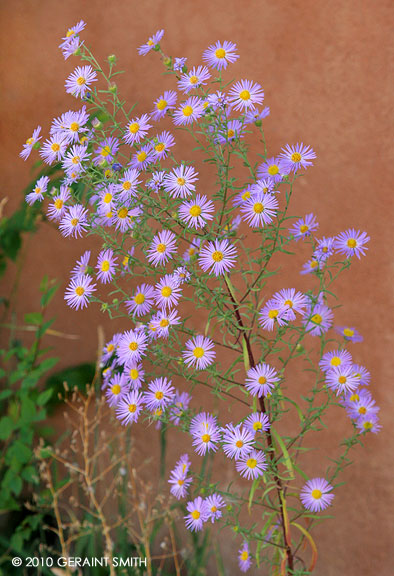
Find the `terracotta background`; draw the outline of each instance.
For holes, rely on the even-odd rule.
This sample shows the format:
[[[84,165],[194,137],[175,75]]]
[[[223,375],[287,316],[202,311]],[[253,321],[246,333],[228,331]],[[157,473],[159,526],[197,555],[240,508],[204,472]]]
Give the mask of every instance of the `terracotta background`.
[[[20,147],[38,123],[46,133],[53,117],[74,106],[74,101],[63,92],[64,80],[76,63],[70,58],[65,64],[57,45],[66,28],[82,18],[89,23],[84,37],[100,60],[114,52],[119,58],[119,68],[128,71],[119,83],[128,102],[138,101],[140,112],[157,97],[168,79],[162,80],[158,58],[137,58],[136,47],[160,27],[166,30],[164,43],[167,54],[188,56],[190,63],[199,63],[204,47],[220,38],[236,41],[241,58],[233,68],[234,77],[253,79],[263,85],[271,114],[265,125],[270,150],[275,154],[284,143],[302,141],[314,146],[319,159],[299,185],[291,213],[302,215],[313,210],[319,216],[321,236],[334,234],[349,227],[368,230],[371,237],[368,254],[340,279],[336,290],[344,306],[336,313],[337,322],[357,326],[366,339],[350,349],[358,361],[372,370],[372,391],[381,407],[383,433],[366,439],[364,450],[356,450],[356,463],[343,474],[347,485],[338,489],[333,510],[335,517],[314,531],[320,548],[316,576],[391,576],[394,572],[390,553],[393,549],[394,526],[393,391],[392,283],[393,279],[392,237],[394,162],[393,114],[394,72],[393,0],[296,0],[227,1],[153,0],[104,1],[2,0],[0,47],[2,62],[1,195],[10,198],[5,212],[10,213],[20,200],[20,191],[29,182],[31,165],[18,159]],[[63,241],[54,229],[45,226],[28,246],[19,302],[20,313],[34,310],[38,300],[38,280],[45,274],[62,279],[64,289],[69,271],[87,245],[74,241]],[[80,340],[53,342],[63,354],[63,365],[92,360],[96,351],[96,325],[103,320],[98,311],[92,308],[82,313],[71,313],[63,304],[61,291],[53,305],[59,330],[80,335]],[[314,454],[308,471],[321,471],[320,460],[350,428],[347,420],[332,417],[333,431],[323,437],[321,451]]]

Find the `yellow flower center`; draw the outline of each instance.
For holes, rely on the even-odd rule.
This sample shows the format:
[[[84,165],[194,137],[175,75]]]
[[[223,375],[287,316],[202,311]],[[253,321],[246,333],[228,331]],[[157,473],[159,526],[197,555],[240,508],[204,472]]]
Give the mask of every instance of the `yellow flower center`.
[[[268,316],[271,320],[272,319],[276,318],[278,316],[279,312],[277,309],[271,309],[270,311],[269,309]]]
[[[203,357],[204,355],[204,349],[201,347],[196,347],[193,351],[193,355],[198,359]]]
[[[239,97],[240,99],[245,101],[249,100],[251,96],[249,91],[245,89],[240,92]]]
[[[172,291],[171,287],[167,286],[166,286],[162,288],[161,293],[163,297],[167,298],[172,295]]]
[[[228,138],[231,138],[235,136],[235,131],[233,129],[229,129],[227,133]]]
[[[136,351],[138,348],[138,343],[134,341],[129,343],[129,349],[132,351]]]
[[[159,243],[156,248],[157,252],[162,253],[164,253],[166,250],[166,245],[163,243]]]
[[[226,51],[222,48],[217,48],[215,52],[215,56],[219,59],[221,59],[225,58],[226,54]]]
[[[169,325],[169,321],[165,318],[161,320],[159,324],[160,324],[160,327],[165,328]]]
[[[164,395],[162,391],[158,390],[160,391],[156,391],[155,396],[156,399],[159,400],[163,399]]]
[[[254,204],[253,209],[256,214],[259,214],[263,212],[264,211],[264,207],[262,203],[258,202]]]
[[[138,123],[136,122],[129,124],[129,131],[131,134],[135,134],[139,131],[140,127]]]
[[[76,286],[75,292],[78,296],[82,296],[85,292],[85,290],[82,286],[78,286],[77,288]]]
[[[236,444],[235,444],[237,448],[242,448],[242,447],[244,444],[242,440],[240,440],[236,441]]]
[[[100,153],[103,157],[106,157],[111,154],[111,150],[109,146],[108,145],[104,147],[103,147]]]
[[[77,84],[80,86],[84,85],[86,81],[86,79],[84,77],[80,76],[77,80]]]
[[[318,324],[320,325],[323,319],[321,315],[317,314],[316,314],[312,316],[311,321],[316,324]]]
[[[250,192],[251,191],[247,191],[242,195],[242,199],[244,200],[249,199],[251,195]]]
[[[128,213],[128,209],[126,207],[122,207],[118,212],[117,214],[120,219],[123,219],[127,217]]]
[[[245,550],[241,553],[240,558],[243,561],[247,561],[249,556],[248,552],[246,551],[248,550]]]
[[[310,267],[313,268],[314,268],[318,266],[318,261],[314,260],[312,262],[311,260]]]
[[[111,390],[114,395],[118,395],[121,391],[121,386],[118,384],[116,384],[112,386]]]
[[[131,380],[137,380],[139,375],[139,371],[136,369],[131,369],[129,372],[129,376]]]
[[[150,47],[151,46],[155,44],[154,43],[152,39],[149,39],[147,43]]]
[[[129,191],[131,187],[131,183],[130,181],[126,181],[122,184],[122,188],[127,191],[128,189]]]
[[[277,175],[279,172],[279,168],[276,164],[272,164],[272,165],[268,167],[268,174],[270,174],[272,176]]]
[[[184,116],[188,117],[192,115],[193,111],[193,108],[189,105],[188,105],[184,107],[182,111]]]
[[[75,31],[72,29],[70,29],[66,34],[67,37],[69,37],[75,34]]]
[[[253,424],[253,428],[256,432],[257,431],[262,429],[262,425],[261,422],[257,421]]]
[[[144,303],[145,301],[145,295],[142,293],[138,293],[134,298],[135,303],[138,305],[140,305]]]
[[[167,106],[167,101],[163,99],[162,99],[158,101],[156,105],[157,109],[161,111],[165,109]]]
[[[308,226],[304,224],[305,225],[301,225],[300,227],[300,231],[301,233],[305,233],[309,230],[309,226]]]
[[[221,262],[223,260],[224,256],[222,252],[217,250],[213,252],[212,257],[213,261],[216,262]]]
[[[70,125],[70,130],[74,132],[77,132],[79,128],[79,123],[77,122],[72,122]]]
[[[125,256],[122,262],[123,267],[124,266],[128,266],[127,265],[129,261],[129,256]]]
[[[78,218],[74,218],[71,220],[71,224],[73,227],[77,226],[78,222],[79,224],[79,220]]]
[[[260,385],[264,385],[267,381],[267,380],[264,376],[260,376],[258,380],[258,382]]]
[[[78,156],[73,157],[72,159],[72,163],[74,164],[78,164],[80,161],[80,156],[76,155]]]
[[[177,482],[179,486],[182,486],[184,484],[184,480],[180,479],[177,481]]]
[[[358,394],[354,394],[350,397],[350,401],[352,402],[356,402],[360,400],[358,399],[360,399]]]
[[[180,186],[184,186],[186,182],[184,178],[180,177],[178,177],[177,180],[177,184]]]
[[[155,145],[155,150],[158,152],[160,152],[164,150],[165,148],[165,144],[163,143],[157,143],[159,144]]]
[[[201,438],[204,443],[208,443],[209,442],[211,438],[209,434],[205,434],[201,436],[203,437]]]
[[[202,211],[200,206],[196,205],[194,205],[189,209],[189,213],[192,217],[196,217],[200,216]]]
[[[101,265],[101,269],[103,272],[107,272],[109,270],[110,266],[110,262],[108,260],[104,260]]]
[[[198,82],[198,77],[194,75],[192,75],[189,79],[190,83],[194,85],[195,84]]]
[[[62,199],[59,198],[54,201],[54,205],[57,210],[59,210],[63,207],[63,203],[64,204]]]
[[[109,344],[107,347],[107,352],[112,352],[114,349],[115,348],[113,344]]]
[[[359,413],[363,415],[366,414],[367,410],[364,406],[361,406],[358,410]]]
[[[289,300],[287,300],[283,303],[289,307],[289,308],[293,308],[293,304],[294,305],[292,301],[288,299]]]
[[[354,249],[357,245],[357,241],[354,239],[351,238],[347,240],[347,246],[352,249]]]
[[[51,146],[51,150],[54,152],[58,152],[60,149],[60,145],[57,143],[53,143]]]
[[[130,404],[128,408],[130,413],[132,413],[136,412],[137,407],[136,404]]]
[[[111,202],[113,197],[111,193],[106,193],[103,199],[103,202],[108,204],[109,203]]]
[[[352,337],[354,334],[354,330],[347,328],[346,327],[343,331],[344,336],[348,337]]]
[[[212,506],[211,508],[211,512],[214,513],[218,512],[217,511],[217,507],[216,506]]]
[[[147,155],[148,154],[144,151],[141,151],[137,156],[137,158],[138,162],[142,162],[146,159]]]
[[[302,157],[301,156],[299,153],[293,153],[291,156],[291,158],[292,162],[296,163],[300,162]]]
[[[26,140],[26,144],[30,146],[33,145],[34,141],[33,137],[30,137],[30,138]]]
[[[194,510],[191,514],[191,516],[192,516],[194,520],[198,520],[200,517],[200,512],[198,510]]]
[[[313,498],[317,500],[321,498],[322,496],[322,492],[318,489],[313,489],[311,493],[312,498]]]
[[[246,464],[248,468],[254,469],[257,465],[257,460],[253,458],[251,458],[247,460]]]
[[[34,190],[34,191],[37,195],[40,194],[42,189],[40,189],[42,188],[37,186]]]
[[[341,375],[338,379],[338,382],[341,384],[345,384],[347,382],[347,378],[345,376]]]
[[[370,430],[373,426],[372,422],[371,422],[368,421],[363,423],[363,426],[365,430]]]
[[[333,366],[339,366],[341,364],[341,360],[340,357],[336,356],[335,356],[331,359],[330,364]]]

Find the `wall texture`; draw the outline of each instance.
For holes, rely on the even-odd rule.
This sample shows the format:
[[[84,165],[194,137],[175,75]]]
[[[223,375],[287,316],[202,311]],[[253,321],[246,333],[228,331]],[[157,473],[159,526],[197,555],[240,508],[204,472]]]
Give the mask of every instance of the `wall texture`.
[[[233,68],[234,76],[253,79],[263,85],[272,116],[266,121],[266,136],[273,154],[286,142],[302,141],[312,145],[319,156],[315,166],[299,184],[292,212],[301,215],[311,211],[318,213],[321,235],[332,235],[350,226],[368,230],[371,239],[367,256],[341,278],[336,288],[344,305],[335,316],[338,322],[357,326],[366,339],[351,350],[372,371],[372,390],[382,408],[383,431],[379,436],[366,438],[365,449],[355,451],[356,463],[344,473],[347,484],[338,489],[333,510],[335,518],[315,530],[320,549],[316,576],[389,576],[394,574],[390,554],[393,537],[394,494],[392,480],[394,474],[392,422],[394,391],[392,386],[393,360],[392,312],[393,298],[392,218],[393,214],[392,185],[394,178],[393,100],[394,86],[394,40],[392,29],[394,10],[393,0],[333,0],[327,2],[320,0],[198,0],[144,0],[88,1],[2,0],[0,8],[3,26],[0,42],[2,64],[1,195],[9,197],[5,213],[10,213],[20,200],[20,191],[29,182],[31,162],[25,164],[17,157],[20,147],[38,123],[47,132],[51,119],[75,104],[63,91],[64,80],[75,65],[71,58],[65,64],[57,46],[66,29],[82,17],[88,24],[84,37],[100,60],[114,52],[119,58],[119,67],[128,73],[119,82],[123,94],[130,103],[137,100],[141,111],[157,97],[168,79],[161,81],[158,58],[138,58],[135,48],[160,27],[166,29],[165,46],[167,54],[188,56],[190,62],[198,64],[204,47],[220,38],[236,41],[241,58]],[[37,283],[45,273],[61,279],[65,287],[67,272],[88,244],[60,240],[58,232],[45,226],[26,248],[26,263],[18,304],[20,312],[31,311],[38,301]],[[57,313],[57,329],[80,336],[78,341],[66,340],[51,342],[64,352],[63,364],[91,360],[97,348],[96,325],[103,320],[95,308],[81,313],[70,313],[59,294],[52,308]],[[335,439],[349,431],[348,421],[332,419]],[[330,437],[323,437],[322,451],[332,455]],[[319,452],[309,470],[319,470]]]

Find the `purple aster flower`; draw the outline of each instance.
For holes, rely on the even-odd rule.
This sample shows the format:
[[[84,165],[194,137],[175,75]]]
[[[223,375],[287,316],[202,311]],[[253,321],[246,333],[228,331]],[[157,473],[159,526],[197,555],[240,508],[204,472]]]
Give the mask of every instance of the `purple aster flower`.
[[[81,42],[79,38],[80,37],[73,37],[69,39],[68,43],[63,45],[62,50],[65,61],[66,60],[72,55],[77,53],[76,52],[83,43],[83,41]]]
[[[363,341],[363,338],[360,333],[355,329],[357,328],[346,326],[335,326],[335,331],[343,336],[345,340],[353,342],[359,342]]]
[[[26,140],[25,145],[24,143],[23,148],[19,155],[22,158],[26,161],[30,155],[32,150],[34,146],[41,138],[40,134],[41,130],[41,126],[38,126],[33,132],[32,136]]]
[[[132,158],[130,165],[135,168],[136,168],[140,171],[144,171],[154,160],[151,143],[146,145],[142,146],[140,150],[135,153]]]
[[[323,238],[319,240],[316,248],[312,256],[320,262],[325,262],[329,257],[333,255],[334,251],[334,238],[327,238],[323,237]]]
[[[167,274],[156,283],[154,291],[155,302],[157,307],[163,310],[170,309],[177,305],[181,294],[181,289],[176,281],[172,275]]]
[[[182,164],[181,165],[173,169],[171,173],[164,176],[163,181],[163,188],[174,198],[185,198],[195,191],[195,183],[198,179],[198,174],[192,166],[186,166]]]
[[[200,251],[198,260],[201,268],[206,272],[212,273],[216,276],[223,275],[235,266],[237,253],[236,249],[227,239],[219,240],[218,239],[213,242],[208,242]]]
[[[168,481],[171,486],[170,491],[177,499],[185,498],[188,492],[188,489],[193,480],[192,477],[188,477],[188,472],[190,467],[190,463],[188,455],[184,453],[181,457],[176,464],[174,469],[171,471],[169,480]]]
[[[78,144],[71,147],[66,154],[63,161],[62,166],[68,176],[72,176],[73,172],[78,174],[86,169],[82,163],[90,157],[86,147]]]
[[[43,176],[38,179],[31,193],[27,194],[25,200],[29,205],[33,205],[36,201],[40,201],[40,202],[44,200],[44,194],[46,193],[49,182],[49,177]]]
[[[157,194],[158,193],[163,189],[164,179],[166,175],[165,171],[155,171],[157,172],[152,173],[152,178],[146,182],[146,184],[147,188],[151,190]]]
[[[69,187],[61,184],[59,193],[54,196],[52,201],[49,205],[47,211],[48,218],[51,220],[58,220],[62,218],[66,209],[66,202],[71,198]]]
[[[158,409],[163,411],[173,400],[176,393],[171,381],[165,377],[163,378],[157,378],[150,382],[148,386],[148,391],[145,392],[144,397],[144,401],[148,410],[153,411]]]
[[[116,405],[116,418],[124,425],[128,425],[137,422],[139,415],[142,410],[143,400],[142,394],[135,390],[131,391],[120,398]]]
[[[106,399],[110,407],[117,406],[121,399],[125,397],[128,393],[131,387],[122,374],[115,374],[110,380],[105,392]]]
[[[119,200],[122,202],[126,202],[132,198],[130,197],[137,197],[138,185],[141,184],[141,180],[139,180],[140,172],[136,169],[130,168],[125,171],[123,175],[120,179],[118,184],[115,185],[115,189],[119,195]]]
[[[125,369],[123,373],[125,378],[130,384],[133,390],[138,390],[142,385],[144,381],[145,371],[144,371],[141,363],[133,363],[129,365]]]
[[[250,189],[253,194],[257,192],[259,192],[265,194],[270,193],[274,194],[280,191],[274,189],[275,185],[275,181],[270,178],[266,178],[266,179],[257,180],[251,187],[251,189]]]
[[[64,138],[57,134],[55,135],[45,141],[40,150],[40,155],[44,161],[48,164],[52,164],[53,162],[61,160],[64,156],[68,143]]]
[[[251,560],[249,547],[247,542],[245,541],[243,545],[241,548],[238,552],[238,563],[240,570],[244,573],[248,571],[252,564],[252,560]]]
[[[224,92],[218,91],[214,92],[216,93],[208,94],[207,99],[208,100],[206,100],[210,108],[211,108],[215,111],[219,109],[221,109],[225,113],[225,109],[228,105],[228,100],[227,96]]]
[[[153,120],[158,121],[164,117],[168,111],[174,109],[177,101],[177,93],[174,91],[165,91],[154,103],[154,108],[152,112],[151,112]]]
[[[106,251],[101,251],[98,257],[96,268],[98,270],[97,277],[102,283],[106,283],[111,282],[113,278],[116,271],[116,265],[117,259],[114,255],[113,250],[107,249]]]
[[[191,277],[191,275],[188,269],[184,266],[180,266],[174,270],[173,275],[172,275],[177,286],[179,286],[189,281]]]
[[[173,255],[177,251],[176,240],[175,241],[176,235],[172,232],[167,230],[163,230],[155,235],[147,252],[147,258],[150,263],[154,266],[162,265],[166,263]]]
[[[207,67],[205,66],[197,66],[199,67],[194,67],[189,71],[182,74],[180,79],[178,82],[178,88],[185,93],[187,93],[191,90],[199,87],[206,84],[211,75]]]
[[[243,124],[238,119],[230,120],[224,128],[220,126],[218,133],[216,136],[216,141],[221,144],[224,145],[229,142],[233,140],[241,138],[244,136],[245,128]]]
[[[90,87],[91,83],[97,81],[97,74],[90,65],[80,67],[79,65],[67,79],[65,84],[66,92],[71,94],[77,97],[85,98],[86,93]]]
[[[128,124],[123,138],[126,144],[133,145],[134,143],[138,143],[145,138],[149,130],[153,125],[149,124],[150,118],[149,114],[143,114],[142,116],[132,119]]]
[[[86,274],[88,272],[89,262],[91,254],[91,252],[86,250],[79,260],[77,260],[76,264],[72,270],[71,273],[71,277],[74,278],[78,276]]]
[[[126,366],[139,361],[146,354],[147,344],[147,338],[143,331],[131,330],[123,333],[119,340],[117,354],[120,362]]]
[[[96,284],[94,284],[91,277],[87,275],[81,275],[71,279],[69,284],[66,289],[64,298],[69,306],[77,310],[81,309],[87,306],[89,302],[89,298],[93,293],[96,289]]]
[[[313,258],[307,262],[303,265],[302,269],[299,274],[307,274],[319,271],[324,267],[325,263],[324,261],[320,261],[315,258]]]
[[[359,381],[355,376],[353,366],[351,365],[340,365],[342,366],[337,366],[330,369],[326,372],[326,386],[336,392],[336,395],[342,394],[343,392],[347,392],[356,390],[359,385]]]
[[[244,421],[244,426],[250,433],[254,435],[258,432],[267,432],[270,428],[270,424],[268,416],[264,413],[260,412],[256,412],[249,415]]]
[[[198,120],[204,113],[204,104],[201,98],[193,96],[188,98],[185,102],[181,103],[174,113],[173,120],[175,125],[186,125],[190,124],[194,121]]]
[[[191,400],[191,395],[186,392],[182,392],[176,391],[173,405],[170,409],[170,419],[176,426],[180,424],[180,420],[188,408]]]
[[[165,131],[156,136],[153,140],[152,146],[152,153],[155,160],[162,160],[168,156],[169,149],[175,145],[175,139],[172,134],[167,131]]]
[[[169,311],[162,310],[152,319],[151,323],[154,331],[157,337],[162,338],[167,338],[171,326],[180,324],[180,318],[175,310]]]
[[[236,461],[236,469],[242,477],[249,479],[255,479],[263,475],[268,466],[264,452],[260,450],[252,450],[249,454],[241,458]]]
[[[187,58],[183,57],[179,57],[181,58],[175,58],[173,67],[174,71],[182,71],[186,64]]]
[[[203,60],[210,66],[218,70],[226,69],[229,63],[233,63],[240,57],[236,52],[236,46],[233,42],[227,41],[222,42],[218,41],[216,43],[211,45],[204,51],[203,56]]]
[[[325,353],[322,357],[319,363],[321,370],[325,372],[333,368],[337,367],[341,367],[349,365],[353,366],[352,365],[352,356],[347,350],[343,349],[341,350],[336,350]]]
[[[112,137],[108,137],[99,143],[98,147],[94,149],[95,155],[93,159],[93,163],[97,166],[104,165],[108,162],[108,163],[112,163],[114,160],[114,158],[119,149],[119,142],[118,138]]]
[[[209,519],[213,523],[218,519],[222,517],[222,513],[221,508],[225,507],[225,502],[222,497],[222,496],[216,493],[211,494],[213,495],[208,496],[205,500],[205,504],[207,513],[208,513],[208,517],[207,522]]]
[[[77,204],[73,206],[70,206],[65,214],[61,220],[59,225],[59,229],[64,237],[71,236],[77,238],[82,236],[83,232],[85,232],[89,225],[87,217],[88,211],[81,204]]]
[[[358,380],[360,386],[368,386],[370,382],[370,377],[371,379],[370,373],[366,368],[360,365],[355,365],[354,363],[353,367],[355,376]]]
[[[197,335],[186,342],[185,346],[186,350],[182,352],[182,354],[185,364],[190,367],[194,367],[198,370],[204,369],[213,364],[216,354],[214,348],[214,344],[210,338],[201,335]]]
[[[252,197],[244,202],[241,207],[242,218],[252,227],[264,227],[265,224],[271,223],[276,215],[279,205],[277,198],[273,195],[268,193],[257,192],[252,195]]]
[[[280,327],[287,323],[287,308],[279,308],[277,299],[271,298],[266,303],[260,311],[259,316],[259,322],[263,329],[267,330],[272,331],[276,325]]]
[[[125,303],[127,310],[129,314],[134,315],[138,317],[147,314],[150,310],[153,304],[154,300],[154,288],[150,285],[144,283],[136,288],[135,292],[131,300],[127,300]]]
[[[193,418],[190,424],[190,433],[193,438],[193,445],[197,454],[202,456],[211,451],[216,452],[218,448],[218,443],[220,440],[220,432],[217,423],[216,418],[209,414],[204,412],[199,414]]]
[[[101,215],[106,215],[114,209],[116,196],[117,188],[113,183],[109,183],[99,191],[98,196],[97,212]]]
[[[141,45],[138,49],[138,54],[141,55],[145,55],[149,53],[153,48],[158,45],[164,34],[164,30],[162,29],[163,30],[158,30],[155,34],[151,36],[145,44]]]
[[[288,168],[280,157],[273,157],[260,164],[257,170],[257,177],[260,179],[270,178],[276,183],[282,181],[284,176],[288,174]]]
[[[123,205],[121,206],[114,212],[113,217],[115,224],[115,228],[120,231],[124,233],[133,228],[136,219],[142,214],[142,210],[138,207],[130,209]]]
[[[379,423],[379,417],[375,414],[371,414],[369,415],[365,415],[360,417],[356,422],[357,428],[361,433],[366,432],[378,433],[382,427]]]
[[[331,492],[334,488],[323,478],[315,478],[308,481],[303,487],[300,492],[300,499],[304,507],[308,510],[314,512],[319,512],[327,508],[332,502],[334,496]]]
[[[129,269],[130,259],[133,258],[135,250],[134,246],[133,248],[132,246],[127,253],[125,255],[121,264],[122,268],[121,274],[125,274]]]
[[[295,312],[297,312],[304,316],[306,305],[307,307],[308,302],[307,297],[302,293],[293,288],[289,289],[283,289],[281,290],[273,296],[272,300],[275,301],[279,310],[286,310],[286,320],[291,321],[295,320],[296,316]]]
[[[183,259],[187,262],[189,262],[197,256],[199,252],[201,244],[201,239],[197,238],[193,238],[188,248],[183,255]]]
[[[205,226],[208,221],[213,219],[213,213],[215,209],[214,204],[205,196],[197,195],[195,199],[185,202],[183,202],[179,208],[179,217],[190,226],[196,228],[201,228]]]
[[[245,115],[244,123],[246,124],[250,124],[254,123],[256,126],[260,126],[263,119],[269,116],[270,112],[270,108],[268,107],[264,107],[261,111],[255,110],[248,110]]]
[[[70,45],[73,49],[73,53],[79,45],[79,34],[85,28],[86,24],[82,19],[76,25],[68,29],[65,37],[62,38],[63,42],[59,46],[63,53],[65,59],[67,59],[70,54]],[[75,43],[77,43],[75,48],[74,49]]]
[[[355,255],[359,260],[361,255],[365,255],[365,251],[368,249],[365,245],[370,239],[365,232],[356,231],[355,229],[350,229],[346,231],[341,233],[335,237],[334,242],[334,247],[336,251],[342,254],[345,254],[348,259]]]
[[[312,316],[304,318],[305,331],[314,336],[320,336],[327,331],[332,326],[333,320],[333,312],[326,305],[322,304],[318,304],[314,306]]]
[[[52,135],[56,134],[65,139],[68,143],[77,142],[79,141],[80,134],[85,132],[89,129],[85,126],[89,120],[89,115],[86,111],[85,105],[80,111],[69,111],[63,114],[52,122],[50,133]]]
[[[187,510],[188,514],[184,517],[186,526],[189,530],[194,531],[199,531],[202,529],[203,525],[208,519],[209,517],[204,500],[199,496],[192,501],[188,502],[187,506]]]
[[[264,92],[260,85],[247,80],[242,80],[235,83],[230,90],[228,96],[231,106],[236,110],[246,111],[250,109],[254,109],[256,104],[261,105],[264,98]]]
[[[298,143],[295,145],[291,146],[287,144],[282,150],[279,156],[283,161],[289,172],[290,171],[297,172],[301,168],[305,169],[309,166],[313,165],[312,160],[316,158],[316,154],[310,146],[306,146],[302,143]]]
[[[289,229],[289,231],[297,242],[301,238],[305,239],[307,237],[311,236],[312,233],[316,231],[319,225],[313,213],[311,213],[300,219]]]
[[[114,355],[115,354],[119,339],[121,335],[122,334],[118,333],[113,335],[112,339],[108,342],[106,344],[103,349],[101,357],[101,362],[102,364],[106,364]]]
[[[237,460],[247,455],[252,451],[254,442],[254,435],[248,430],[240,425],[234,426],[232,423],[222,429],[223,432],[222,445],[225,455],[229,458]]]
[[[279,380],[277,371],[266,363],[261,363],[249,369],[247,373],[247,378],[245,383],[245,387],[251,395],[261,397],[272,393],[272,391]]]
[[[245,189],[235,195],[233,199],[233,205],[236,206],[240,206],[244,205],[245,202],[252,198],[252,196],[254,192],[254,185],[249,184]]]
[[[351,392],[346,397],[344,404],[346,408],[348,414],[352,419],[356,419],[360,418],[364,416],[370,416],[379,412],[380,408],[377,406],[375,401],[372,397],[368,390],[360,389],[357,393]]]

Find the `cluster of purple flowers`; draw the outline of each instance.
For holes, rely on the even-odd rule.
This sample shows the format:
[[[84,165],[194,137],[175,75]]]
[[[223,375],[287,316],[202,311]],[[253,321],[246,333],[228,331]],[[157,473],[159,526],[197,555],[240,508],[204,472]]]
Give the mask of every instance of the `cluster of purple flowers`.
[[[19,155],[26,160],[35,148],[48,166],[57,163],[65,175],[59,187],[50,188],[49,176],[41,176],[25,199],[30,205],[48,200],[47,214],[65,237],[79,238],[89,232],[99,231],[106,240],[94,263],[90,265],[91,252],[87,250],[76,263],[64,295],[68,305],[79,311],[97,296],[97,285],[109,285],[141,263],[145,277],[118,301],[134,324],[128,330],[113,335],[102,351],[103,393],[122,425],[132,425],[143,415],[160,426],[170,422],[188,429],[195,452],[200,457],[222,451],[243,478],[252,481],[270,473],[264,437],[270,438],[271,423],[267,414],[256,409],[240,422],[220,426],[217,415],[190,410],[191,394],[176,389],[167,375],[149,378],[145,359],[170,339],[182,348],[176,360],[187,375],[205,370],[214,376],[219,355],[216,339],[183,328],[185,323],[178,308],[186,291],[198,281],[205,283],[217,279],[227,282],[229,272],[240,265],[243,247],[235,235],[239,225],[246,225],[258,233],[276,224],[280,213],[281,188],[313,164],[317,154],[306,144],[285,145],[278,154],[259,163],[253,182],[233,188],[226,200],[238,213],[230,219],[228,207],[198,192],[199,173],[191,163],[175,160],[176,140],[171,131],[154,128],[164,117],[173,121],[173,126],[191,130],[198,124],[213,146],[235,151],[253,123],[258,128],[271,111],[263,106],[265,92],[259,84],[246,79],[232,83],[227,90],[209,91],[216,70],[221,72],[239,59],[234,42],[218,41],[203,52],[203,64],[188,68],[186,58],[164,59],[177,84],[154,99],[149,110],[107,130],[94,114],[98,70],[90,65],[77,66],[65,83],[66,92],[85,101],[80,110],[69,110],[53,120],[48,137],[41,146],[41,127],[36,128]],[[319,364],[325,375],[326,388],[336,393],[359,432],[379,431],[378,408],[367,389],[369,374],[366,369],[353,363],[350,353],[342,347],[324,354]],[[262,331],[287,330],[299,317],[304,334],[321,337],[333,326],[333,315],[323,291],[316,296],[290,288],[277,291],[259,310],[258,320]],[[333,237],[315,238],[318,221],[311,212],[291,226],[289,239],[310,241],[314,251],[300,273],[322,272],[331,256],[359,257],[367,251],[368,234],[351,228]],[[263,360],[246,369],[244,389],[255,406],[274,395],[284,379],[281,372]],[[215,491],[204,499],[201,495],[187,502],[186,527],[195,532],[221,518],[226,501]],[[333,500],[332,486],[323,478],[313,478],[299,491],[303,507],[314,513],[325,509]],[[177,499],[186,499],[193,485],[189,455],[182,455],[169,475],[170,493]],[[82,21],[68,30],[60,46],[65,59],[86,49],[80,36],[86,24]],[[160,42],[165,31],[159,30],[138,49],[140,55],[161,51]],[[239,553],[240,571],[247,572],[252,562],[248,541],[244,541]],[[343,326],[334,328],[347,341],[357,342],[362,339],[354,327]],[[86,180],[90,189],[84,204],[76,186]],[[152,218],[160,223],[160,230],[151,225]],[[132,237],[133,246],[126,244]]]

